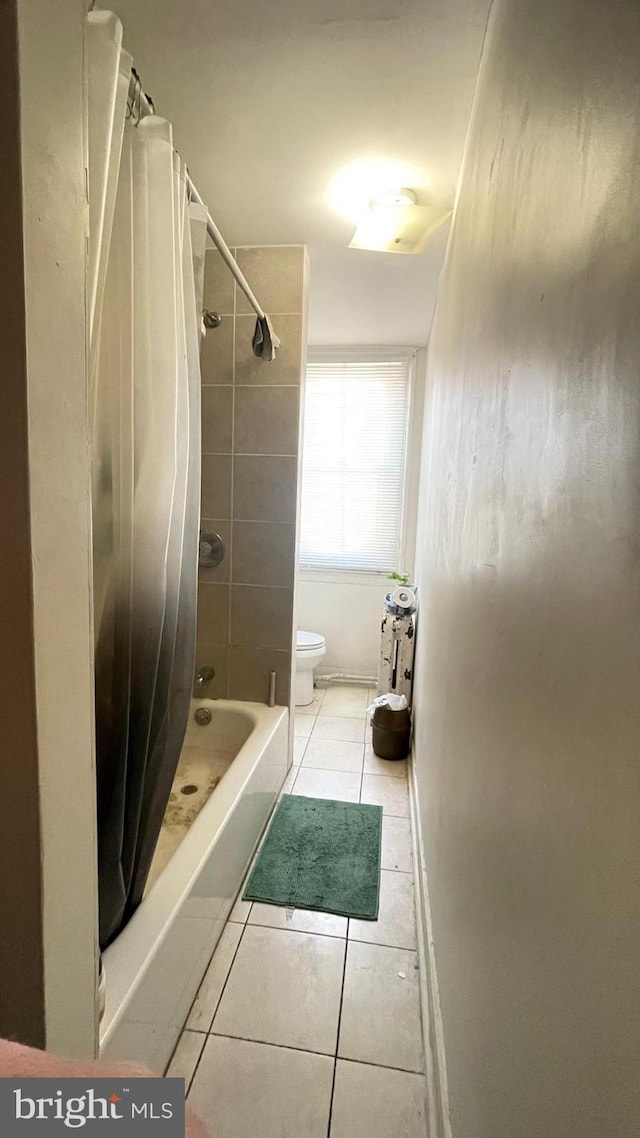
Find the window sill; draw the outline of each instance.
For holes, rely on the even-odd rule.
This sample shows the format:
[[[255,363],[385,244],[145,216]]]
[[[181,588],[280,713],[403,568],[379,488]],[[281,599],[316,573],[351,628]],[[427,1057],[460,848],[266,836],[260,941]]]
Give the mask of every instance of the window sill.
[[[299,567],[299,579],[304,582],[315,583],[341,584],[357,586],[368,586],[372,588],[390,590],[394,584],[388,578],[386,573],[365,573],[355,570],[337,570],[305,568]]]

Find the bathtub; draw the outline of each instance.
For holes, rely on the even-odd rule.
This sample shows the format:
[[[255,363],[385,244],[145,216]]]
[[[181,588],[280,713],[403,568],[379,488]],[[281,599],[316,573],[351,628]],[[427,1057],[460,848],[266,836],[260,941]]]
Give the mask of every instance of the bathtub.
[[[182,757],[197,753],[200,771],[208,750],[212,756],[211,772],[224,770],[216,786],[173,852],[174,834],[164,833],[157,847],[161,863],[153,868],[145,898],[124,931],[103,955],[106,979],[106,1010],[101,1029],[100,1057],[136,1059],[161,1075],[165,1070],[262,833],[269,818],[288,769],[288,709],[253,703],[194,699]],[[194,715],[199,708],[211,713],[211,723],[199,727]]]

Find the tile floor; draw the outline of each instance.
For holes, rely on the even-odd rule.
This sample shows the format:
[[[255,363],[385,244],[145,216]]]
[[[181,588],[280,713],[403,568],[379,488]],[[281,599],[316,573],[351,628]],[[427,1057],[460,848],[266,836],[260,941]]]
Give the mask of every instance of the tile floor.
[[[374,757],[369,743],[365,709],[375,694],[363,688],[345,687],[318,691],[312,705],[296,714],[294,764],[282,792],[380,804],[384,810],[380,914],[375,922],[237,901],[208,970],[167,1073],[185,1078],[191,1105],[207,1125],[213,1138],[384,1138],[426,1138],[425,1086],[406,763],[387,763]]]

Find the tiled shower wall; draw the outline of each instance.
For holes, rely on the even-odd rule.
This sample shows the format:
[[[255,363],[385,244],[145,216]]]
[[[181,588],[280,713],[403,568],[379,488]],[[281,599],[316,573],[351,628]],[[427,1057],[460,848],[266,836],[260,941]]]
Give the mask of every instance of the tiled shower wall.
[[[278,704],[289,704],[292,662],[293,616],[301,377],[305,353],[303,316],[306,253],[303,246],[238,248],[234,254],[260,303],[270,315],[281,343],[276,360],[268,363],[253,357],[251,343],[256,317],[216,250],[207,252],[204,306],[222,315],[222,325],[207,332],[202,345],[202,479],[201,530],[218,532],[225,542],[225,556],[219,568],[199,570],[197,668],[210,663],[215,669],[215,679],[204,688],[205,695],[267,702],[270,672],[277,673],[276,698]]]

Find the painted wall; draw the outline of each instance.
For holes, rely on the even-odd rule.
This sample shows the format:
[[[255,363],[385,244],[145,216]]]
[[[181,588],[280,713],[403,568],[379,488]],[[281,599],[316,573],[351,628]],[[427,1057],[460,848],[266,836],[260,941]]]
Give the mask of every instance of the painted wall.
[[[87,219],[84,138],[84,0],[12,0],[0,6],[0,46],[6,83],[1,115],[6,149],[0,184],[5,327],[2,338],[3,412],[0,421],[2,552],[0,562],[3,657],[0,680],[0,757],[4,789],[0,800],[0,894],[2,901],[2,932],[0,936],[0,1034],[76,1056],[93,1056],[95,1045],[96,928],[95,793],[91,635],[89,475],[85,315],[85,270]]]
[[[496,0],[483,58],[452,233],[432,331],[422,495],[419,582],[422,594],[415,724],[416,763],[448,1073],[453,1138],[630,1138],[639,1132],[640,947],[640,596],[639,583],[640,235],[637,177],[640,148],[640,10],[635,0]]]
[[[345,235],[343,248],[318,245],[311,248],[310,307],[309,339],[313,346],[368,344],[391,345],[426,344],[435,304],[438,281],[444,258],[449,224],[436,233],[422,254],[415,256],[395,255],[347,248],[351,234]]]
[[[274,361],[257,360],[251,350],[256,317],[216,250],[206,252],[204,305],[222,315],[220,327],[209,330],[202,344],[202,486],[201,531],[220,534],[225,544],[225,555],[220,567],[199,569],[197,667],[213,665],[216,679],[204,689],[209,696],[267,702],[271,670],[277,673],[276,699],[279,704],[289,704],[292,651],[301,382],[306,351],[305,284],[307,267],[305,249],[301,245],[238,248],[237,260],[264,309],[269,313],[282,344]]]
[[[28,462],[25,301],[23,283],[22,213],[18,59],[16,3],[0,5],[0,64],[4,78],[4,97],[0,102],[0,124],[5,150],[0,186],[0,238],[5,257],[0,280],[0,296],[6,323],[0,346],[3,386],[0,457],[0,512],[3,535],[0,565],[0,624],[4,646],[0,658],[0,716],[3,793],[0,797],[0,888],[6,932],[0,938],[0,1037],[12,1036],[42,1046],[45,1041],[41,899],[40,835],[37,736],[34,715],[15,715],[15,707],[35,708]],[[16,817],[15,801],[25,806]]]
[[[380,622],[384,595],[388,590],[389,583],[384,577],[321,573],[300,570],[298,581],[297,612],[297,624],[300,629],[320,633],[325,637],[327,648],[326,655],[316,674],[340,673],[377,677],[380,636]]]

